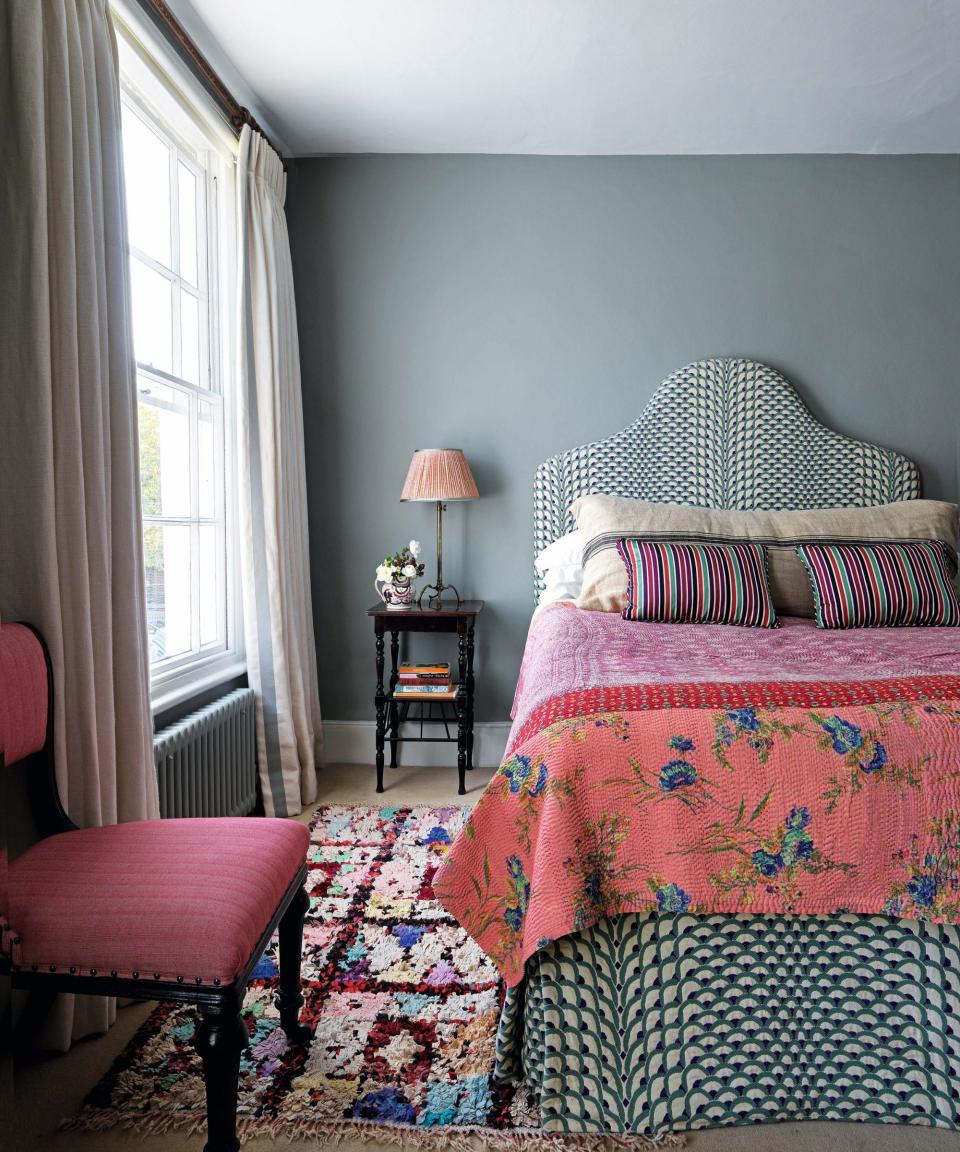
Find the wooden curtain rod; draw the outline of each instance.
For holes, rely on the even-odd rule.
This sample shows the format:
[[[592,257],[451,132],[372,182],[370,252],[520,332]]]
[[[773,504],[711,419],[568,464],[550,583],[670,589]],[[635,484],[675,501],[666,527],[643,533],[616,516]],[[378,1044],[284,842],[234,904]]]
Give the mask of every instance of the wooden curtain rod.
[[[217,73],[164,0],[140,0],[141,5],[191,69],[223,111],[238,137],[245,123],[261,134],[279,155],[286,171],[286,166],[282,153],[271,141],[250,111],[236,100]]]

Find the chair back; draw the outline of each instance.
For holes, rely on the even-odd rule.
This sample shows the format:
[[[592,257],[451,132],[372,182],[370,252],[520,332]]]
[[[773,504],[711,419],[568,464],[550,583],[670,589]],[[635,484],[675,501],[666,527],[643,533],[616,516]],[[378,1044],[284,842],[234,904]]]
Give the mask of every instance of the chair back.
[[[45,650],[36,632],[25,624],[10,623],[0,625],[0,757],[5,764],[11,765],[45,749],[47,744],[51,702],[49,698],[49,674]]]
[[[53,682],[49,654],[41,636],[32,626],[20,623],[0,624],[0,764],[11,766],[21,761],[30,803],[39,833],[43,837],[75,829],[61,802],[57,785],[53,749]]]

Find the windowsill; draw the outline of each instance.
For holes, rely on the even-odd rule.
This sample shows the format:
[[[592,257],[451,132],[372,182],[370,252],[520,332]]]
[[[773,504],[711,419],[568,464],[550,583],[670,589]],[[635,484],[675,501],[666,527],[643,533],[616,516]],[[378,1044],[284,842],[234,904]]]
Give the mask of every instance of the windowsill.
[[[234,658],[218,663],[201,671],[185,674],[181,677],[173,677],[156,687],[151,693],[151,710],[154,716],[171,709],[218,686],[246,673],[247,669],[245,661]]]

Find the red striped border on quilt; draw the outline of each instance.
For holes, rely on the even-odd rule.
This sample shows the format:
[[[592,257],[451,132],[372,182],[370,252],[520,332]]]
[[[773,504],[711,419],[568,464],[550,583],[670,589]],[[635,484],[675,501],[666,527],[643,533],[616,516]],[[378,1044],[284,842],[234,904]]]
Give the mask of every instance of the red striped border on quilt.
[[[507,755],[542,730],[562,721],[587,718],[614,712],[618,713],[675,709],[698,709],[717,710],[750,708],[773,709],[788,707],[811,709],[905,701],[922,703],[960,700],[960,676],[937,675],[930,676],[909,676],[872,680],[826,681],[770,681],[647,683],[578,689],[552,697],[534,709],[516,733]]]
[[[622,612],[623,619],[640,621],[730,624],[749,627],[776,627],[777,621],[767,579],[765,549],[759,544],[684,544],[622,538],[617,541],[617,549],[626,567],[628,579],[628,601]]]
[[[948,571],[945,547],[939,539],[912,543],[806,544],[798,547],[797,552],[810,577],[814,593],[818,626],[827,629],[902,626],[960,626],[960,605]]]

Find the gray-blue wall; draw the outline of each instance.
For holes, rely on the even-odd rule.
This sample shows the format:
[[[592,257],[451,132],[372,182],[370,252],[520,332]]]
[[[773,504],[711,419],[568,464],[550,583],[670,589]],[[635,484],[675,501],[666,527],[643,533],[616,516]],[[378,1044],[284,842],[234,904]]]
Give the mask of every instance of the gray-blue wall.
[[[872,157],[851,156],[564,158],[474,156],[372,156],[297,161],[290,172],[288,204],[300,330],[315,608],[322,706],[328,720],[372,717],[372,631],[364,611],[373,601],[373,568],[385,552],[416,536],[430,560],[434,537],[432,506],[397,501],[415,447],[462,446],[471,463],[483,498],[450,508],[445,521],[445,577],[489,605],[479,631],[479,718],[507,718],[532,604],[531,485],[536,463],[560,450],[613,433],[633,420],[661,379],[686,362],[706,356],[741,355],[769,362],[790,377],[819,418],[848,434],[897,448],[919,461],[929,496],[957,500],[960,375],[960,157]]]

